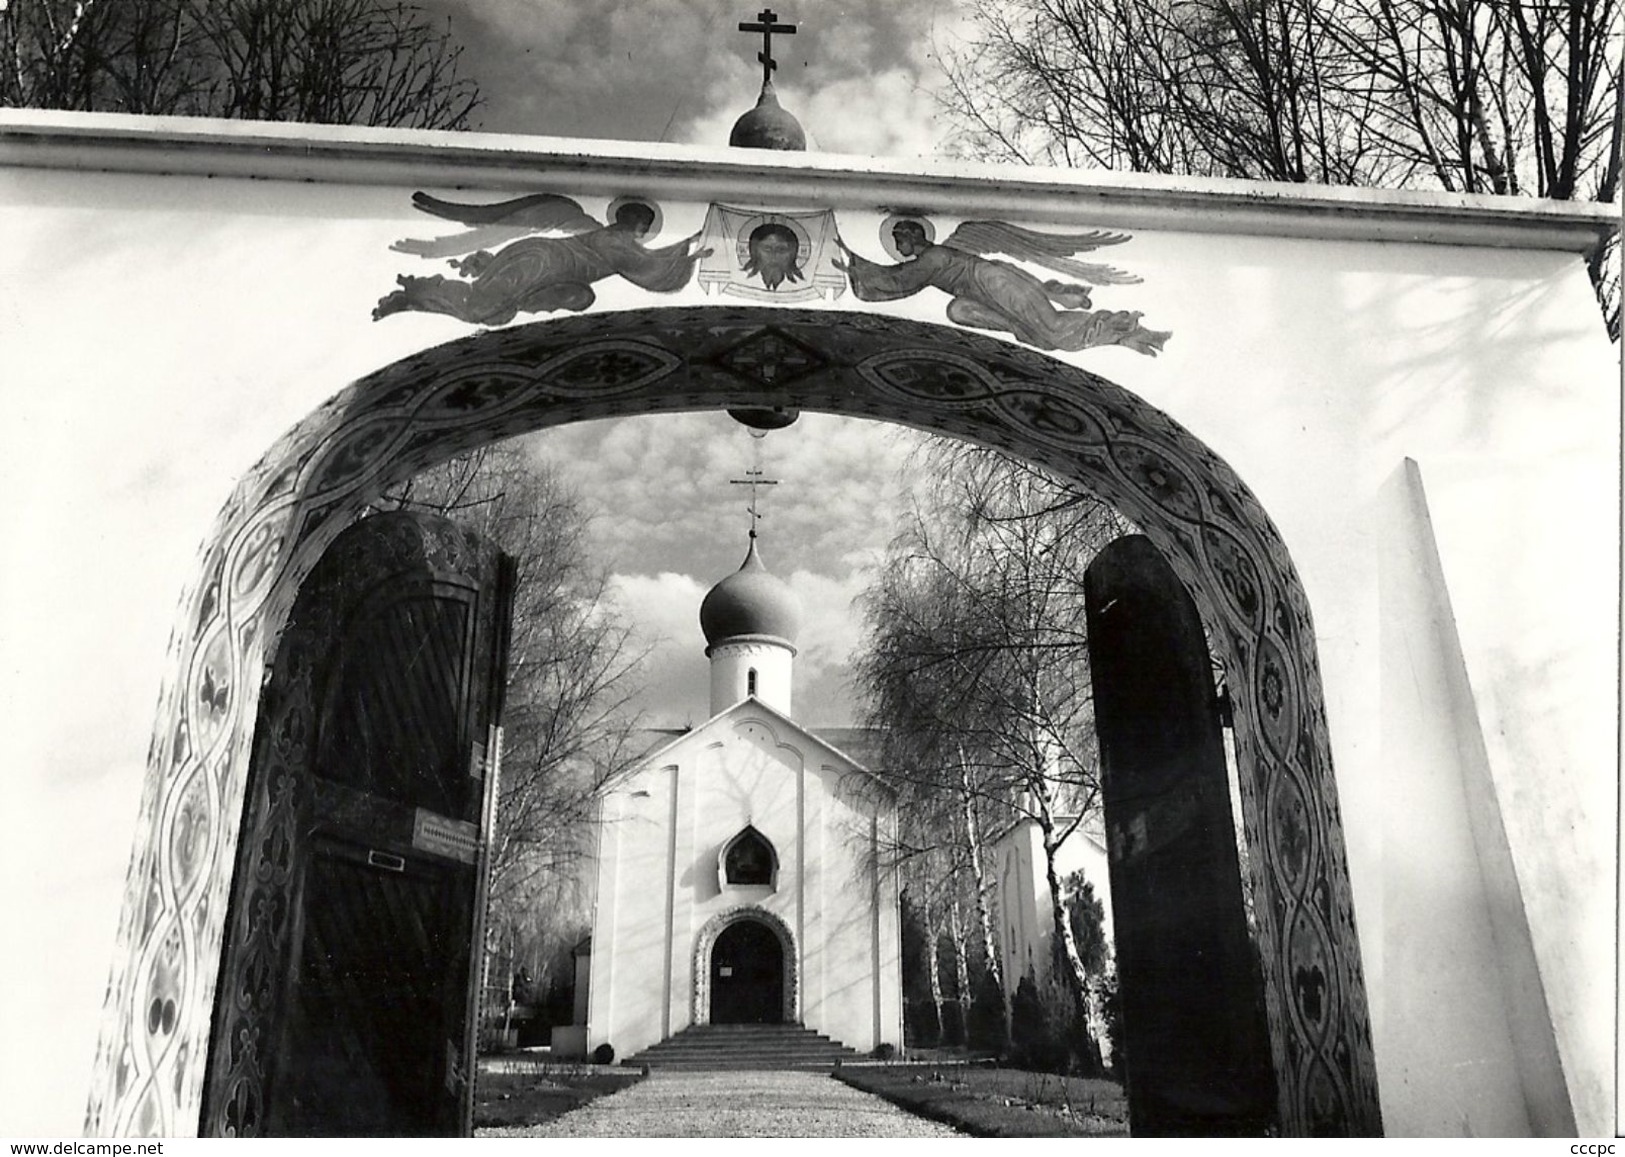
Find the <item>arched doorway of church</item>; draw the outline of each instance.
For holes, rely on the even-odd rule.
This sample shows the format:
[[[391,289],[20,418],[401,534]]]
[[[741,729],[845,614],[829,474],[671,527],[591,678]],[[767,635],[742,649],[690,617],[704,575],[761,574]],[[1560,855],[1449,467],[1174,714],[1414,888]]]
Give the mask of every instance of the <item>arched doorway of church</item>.
[[[327,547],[386,488],[456,454],[518,434],[593,418],[744,408],[820,411],[929,429],[1006,451],[1090,489],[1138,526],[1191,597],[1229,688],[1236,770],[1276,1097],[1274,1128],[1285,1134],[1377,1132],[1381,1126],[1362,973],[1309,604],[1285,544],[1254,496],[1221,458],[1167,415],[1122,388],[1073,365],[983,334],[905,319],[829,310],[704,306],[594,314],[490,330],[415,354],[353,384],[296,426],[244,477],[220,516],[182,609],[153,743],[136,862],[127,891],[123,955],[109,986],[110,1028],[102,1044],[90,1119],[97,1131],[185,1133],[200,1124],[200,1059],[207,1053],[232,879],[263,869],[261,847],[239,843],[259,696],[249,693],[278,652],[296,595]],[[274,985],[257,983],[231,993],[249,1017]],[[149,1004],[173,1000],[175,1015],[148,1017]]]
[[[786,959],[783,946],[775,933],[764,924],[747,917],[733,922],[719,934],[711,949],[710,974],[710,1024],[775,1024],[783,1022]]]

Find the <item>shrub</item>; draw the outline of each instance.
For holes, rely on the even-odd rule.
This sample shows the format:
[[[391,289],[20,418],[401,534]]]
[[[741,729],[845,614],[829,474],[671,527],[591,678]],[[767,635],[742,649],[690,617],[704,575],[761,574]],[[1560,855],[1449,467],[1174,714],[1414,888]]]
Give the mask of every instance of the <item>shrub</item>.
[[[905,1043],[917,1047],[932,1047],[942,1042],[942,1027],[938,1022],[936,1006],[929,1000],[912,1000],[905,998]]]
[[[1111,1070],[1118,1075],[1123,1074],[1126,1058],[1126,1047],[1122,1019],[1122,1009],[1118,977],[1115,970],[1106,974],[1099,982],[1099,986],[1104,1032],[1111,1054]]]
[[[615,1051],[609,1043],[605,1041],[593,1050],[592,1057],[594,1064],[607,1065],[614,1061]]]
[[[871,1054],[874,1059],[884,1061],[888,1061],[894,1058],[896,1054],[896,1049],[891,1043],[881,1042],[874,1047]]]
[[[966,1018],[966,1032],[967,1042],[971,1048],[1003,1054],[1008,1046],[1003,992],[991,970],[984,970],[977,983],[974,998]]]
[[[1022,978],[1012,1000],[1011,1011],[1011,1055],[1021,1067],[1038,1071],[1064,1073],[1067,1067],[1068,1051],[1065,1035],[1066,1017],[1057,1015],[1061,1010],[1054,1007],[1055,1002],[1043,1000],[1039,990],[1030,974]]]

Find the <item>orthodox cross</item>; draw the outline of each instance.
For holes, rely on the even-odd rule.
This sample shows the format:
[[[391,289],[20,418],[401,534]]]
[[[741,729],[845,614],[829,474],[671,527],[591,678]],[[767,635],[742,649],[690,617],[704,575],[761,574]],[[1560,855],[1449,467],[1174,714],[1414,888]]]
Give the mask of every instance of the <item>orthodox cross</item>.
[[[756,527],[762,516],[758,510],[757,499],[757,489],[761,486],[770,486],[779,484],[779,480],[766,479],[761,468],[746,470],[746,477],[741,479],[731,479],[730,484],[751,486],[751,499],[747,509],[751,517],[750,537],[754,539],[757,535]]]
[[[777,67],[777,62],[773,60],[771,53],[771,37],[775,32],[793,36],[796,31],[796,25],[776,23],[777,15],[770,9],[764,9],[758,14],[757,23],[741,22],[738,26],[740,32],[760,32],[763,37],[763,49],[758,54],[758,60],[763,64],[763,73],[764,85],[770,82],[772,73]]]

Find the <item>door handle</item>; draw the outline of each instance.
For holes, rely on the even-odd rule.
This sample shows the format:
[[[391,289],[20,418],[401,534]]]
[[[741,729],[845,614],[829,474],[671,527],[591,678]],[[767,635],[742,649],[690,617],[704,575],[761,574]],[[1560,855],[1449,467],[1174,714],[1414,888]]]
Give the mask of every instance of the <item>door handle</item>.
[[[368,850],[368,861],[369,865],[393,872],[403,872],[405,867],[405,861],[403,857],[389,853],[375,850]]]

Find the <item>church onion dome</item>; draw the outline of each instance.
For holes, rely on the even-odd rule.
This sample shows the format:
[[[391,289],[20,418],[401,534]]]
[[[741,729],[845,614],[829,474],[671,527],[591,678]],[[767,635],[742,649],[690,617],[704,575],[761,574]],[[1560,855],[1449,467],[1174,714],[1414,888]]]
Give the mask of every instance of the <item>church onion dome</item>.
[[[772,83],[764,83],[756,106],[738,119],[731,132],[729,144],[734,147],[805,151],[807,146],[805,133],[799,121],[779,104]]]
[[[758,555],[755,536],[752,535],[747,556],[738,571],[720,581],[705,597],[700,608],[700,624],[709,647],[728,641],[752,638],[776,641],[793,647],[800,626],[801,604],[788,584],[768,571]]]

